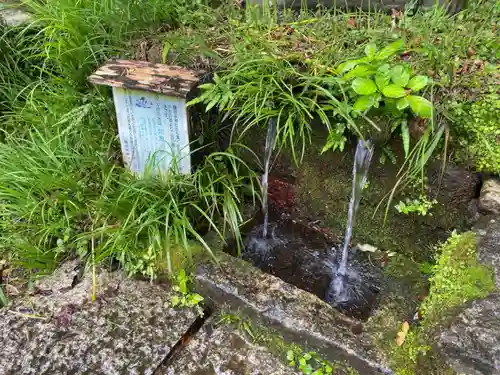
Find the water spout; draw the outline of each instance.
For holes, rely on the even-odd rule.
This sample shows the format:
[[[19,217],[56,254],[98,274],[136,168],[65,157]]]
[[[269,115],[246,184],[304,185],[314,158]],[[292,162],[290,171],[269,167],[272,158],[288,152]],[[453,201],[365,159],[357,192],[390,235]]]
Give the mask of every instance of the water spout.
[[[269,214],[268,205],[268,183],[270,164],[271,157],[275,142],[277,133],[277,120],[273,118],[269,120],[267,134],[266,139],[264,161],[264,173],[262,177],[262,211],[264,216],[263,231],[262,233],[264,238],[267,238]]]
[[[339,301],[344,301],[347,297],[344,285],[347,274],[347,263],[349,246],[352,235],[352,230],[356,213],[361,199],[362,191],[366,183],[367,174],[373,154],[374,147],[370,140],[363,141],[361,138],[358,142],[355,154],[355,158],[353,168],[353,174],[352,193],[349,205],[347,228],[346,229],[341,260],[333,279],[330,288]]]

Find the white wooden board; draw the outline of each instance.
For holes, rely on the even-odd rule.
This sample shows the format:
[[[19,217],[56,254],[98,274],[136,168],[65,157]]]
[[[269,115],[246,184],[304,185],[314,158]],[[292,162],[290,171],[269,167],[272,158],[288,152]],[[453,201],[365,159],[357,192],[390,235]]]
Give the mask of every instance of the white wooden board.
[[[119,135],[124,161],[133,173],[142,175],[147,168],[153,168],[154,173],[166,173],[171,169],[173,159],[177,163],[179,172],[188,174],[191,170],[188,123],[187,118],[186,103],[184,99],[162,95],[157,93],[139,90],[135,90],[113,87],[113,95],[117,116]]]

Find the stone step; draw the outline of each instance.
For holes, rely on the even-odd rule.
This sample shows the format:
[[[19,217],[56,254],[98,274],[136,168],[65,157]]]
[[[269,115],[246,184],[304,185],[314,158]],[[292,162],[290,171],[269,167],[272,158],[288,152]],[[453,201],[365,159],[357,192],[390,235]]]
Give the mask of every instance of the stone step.
[[[36,294],[16,301],[0,311],[0,375],[82,374],[103,375],[134,374],[152,374],[196,319],[197,315],[194,309],[174,309],[168,306],[172,293],[169,287],[164,285],[154,285],[149,282],[127,279],[120,273],[98,272],[98,291],[96,300],[91,303],[92,275],[87,273],[81,282],[74,286],[74,264],[65,264],[61,269],[35,287]]]

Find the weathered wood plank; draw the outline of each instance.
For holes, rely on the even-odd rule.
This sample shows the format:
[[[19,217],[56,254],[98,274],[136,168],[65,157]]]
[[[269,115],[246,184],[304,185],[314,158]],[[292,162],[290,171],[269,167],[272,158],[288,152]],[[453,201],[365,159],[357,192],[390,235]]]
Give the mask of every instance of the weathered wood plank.
[[[194,71],[182,67],[141,61],[113,59],[107,62],[89,77],[90,82],[100,85],[105,85],[123,88],[150,91],[176,97],[185,98],[190,91],[197,85],[200,79],[205,73],[204,71]]]

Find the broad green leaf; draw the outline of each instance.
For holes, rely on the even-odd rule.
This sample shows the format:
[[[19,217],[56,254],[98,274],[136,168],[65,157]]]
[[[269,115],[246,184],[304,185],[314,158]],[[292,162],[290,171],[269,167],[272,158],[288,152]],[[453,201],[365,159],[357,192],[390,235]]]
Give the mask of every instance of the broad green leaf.
[[[335,70],[337,73],[338,74],[342,74],[352,69],[356,66],[358,65],[358,61],[354,60],[350,60],[340,64]]]
[[[316,370],[310,375],[324,375],[324,373],[322,369],[321,368]]]
[[[392,81],[394,84],[402,87],[406,87],[410,78],[410,74],[408,68],[402,65],[397,65],[392,68],[391,73],[391,77]]]
[[[404,42],[403,40],[399,40],[392,43],[384,48],[376,55],[376,59],[379,60],[384,60],[394,55],[404,47]]]
[[[409,105],[408,101],[406,97],[403,97],[399,99],[396,104],[398,110],[402,110],[409,106]]]
[[[364,96],[359,96],[353,106],[353,110],[363,112],[374,106],[376,96],[374,95],[362,95]]]
[[[390,80],[390,65],[388,64],[384,64],[378,67],[375,79],[375,81],[379,90],[382,90],[389,84]]]
[[[419,116],[424,118],[428,118],[432,117],[433,110],[433,106],[431,102],[428,100],[420,96],[413,96],[411,95],[407,97],[410,107],[415,114]]]
[[[287,357],[286,357],[288,361],[293,361],[295,357],[294,352],[292,350],[288,350],[287,353]]]
[[[375,81],[378,88],[378,89],[382,91],[389,83],[390,81],[390,76],[387,74],[385,74],[377,72],[377,73],[375,76]]]
[[[402,137],[404,150],[405,154],[405,158],[407,158],[409,153],[410,142],[409,131],[408,125],[406,121],[403,121],[401,124],[401,135]]]
[[[362,95],[370,95],[376,92],[377,92],[377,87],[374,81],[370,79],[366,78],[356,78],[352,83],[351,87],[357,94]]]
[[[172,307],[177,307],[180,303],[180,298],[177,296],[173,296],[171,299],[171,303]]]
[[[368,58],[372,59],[374,58],[377,51],[377,48],[375,43],[370,43],[365,46],[365,53]]]
[[[390,98],[400,98],[405,96],[406,94],[406,90],[402,87],[392,84],[387,86],[382,90],[383,95]]]
[[[358,65],[344,76],[343,78],[347,80],[358,77],[366,77],[374,74],[375,72],[370,66],[364,65]]]
[[[408,88],[412,90],[412,92],[415,92],[420,90],[426,86],[428,82],[428,76],[419,75],[412,78],[411,78],[407,85]]]

